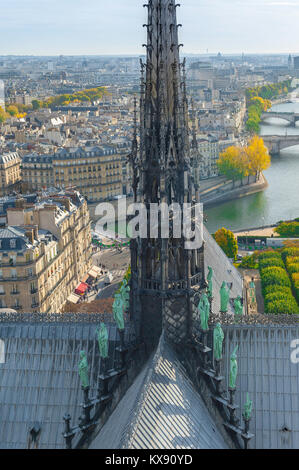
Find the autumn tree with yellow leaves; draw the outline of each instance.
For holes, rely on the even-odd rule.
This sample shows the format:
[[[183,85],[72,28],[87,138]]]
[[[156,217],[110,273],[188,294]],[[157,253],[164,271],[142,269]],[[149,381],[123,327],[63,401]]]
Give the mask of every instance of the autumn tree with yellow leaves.
[[[249,144],[245,150],[247,158],[248,166],[248,171],[250,175],[254,175],[257,181],[259,180],[261,173],[269,168],[271,164],[271,158],[262,138],[255,135],[249,142]]]
[[[220,155],[219,159],[217,163],[219,172],[225,176],[229,179],[233,181],[233,186],[237,180],[242,180],[246,175],[246,165],[245,156],[242,148],[235,146],[230,146],[223,151]]]
[[[233,187],[237,180],[241,180],[242,184],[245,177],[248,177],[247,183],[249,184],[250,175],[255,176],[257,182],[260,177],[261,172],[270,167],[271,160],[267,149],[262,138],[255,136],[249,142],[248,147],[231,146],[224,150],[220,155],[217,163],[220,174],[233,181]]]
[[[8,116],[8,115],[2,107],[0,105],[0,123],[2,123],[6,121]]]

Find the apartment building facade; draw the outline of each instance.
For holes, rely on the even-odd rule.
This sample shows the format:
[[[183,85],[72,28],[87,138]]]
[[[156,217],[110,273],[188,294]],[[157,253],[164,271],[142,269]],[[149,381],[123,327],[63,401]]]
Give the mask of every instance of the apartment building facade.
[[[73,191],[65,194],[55,194],[45,197],[35,204],[25,204],[20,207],[8,208],[7,213],[8,226],[0,231],[0,308],[10,308],[23,312],[39,312],[43,313],[60,312],[68,297],[91,267],[91,235],[89,215],[86,200],[77,192]]]
[[[123,189],[122,176],[122,163],[123,157],[114,146],[107,146],[70,149],[62,148],[52,155],[39,155],[35,154],[27,155],[23,158],[21,169],[24,188],[33,191],[40,190],[51,187],[66,188],[72,188],[76,189],[86,198],[88,202],[95,202],[109,199],[122,194]]]
[[[10,192],[14,190],[21,181],[21,168],[20,170],[21,162],[21,158],[17,152],[11,152],[6,154],[0,155],[0,195],[1,197],[6,195]]]

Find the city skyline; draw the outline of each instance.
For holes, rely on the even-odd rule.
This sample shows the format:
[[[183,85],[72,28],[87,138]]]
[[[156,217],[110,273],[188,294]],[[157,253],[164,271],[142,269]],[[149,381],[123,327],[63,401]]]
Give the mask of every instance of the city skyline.
[[[83,4],[78,0],[53,0],[50,4],[44,0],[27,0],[25,4],[19,0],[0,0],[3,38],[0,47],[0,55],[134,55],[143,53],[142,46],[146,33],[142,26],[146,18],[146,12],[140,7],[144,0],[116,0],[108,4],[102,0],[89,0]],[[178,18],[184,27],[180,35],[186,54],[221,53],[227,54],[238,53],[296,53],[299,48],[299,38],[297,32],[297,26],[299,18],[299,2],[284,0],[227,0],[223,6],[223,0],[184,0],[183,7],[178,12]]]

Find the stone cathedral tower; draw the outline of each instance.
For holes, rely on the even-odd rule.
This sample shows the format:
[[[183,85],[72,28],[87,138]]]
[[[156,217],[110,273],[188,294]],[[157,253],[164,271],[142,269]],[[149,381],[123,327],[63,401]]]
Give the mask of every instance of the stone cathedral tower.
[[[181,45],[178,40],[177,8],[174,0],[150,0],[145,6],[148,10],[147,37],[146,51],[147,59],[145,64],[141,63],[141,85],[139,142],[137,142],[137,128],[135,133],[130,157],[133,168],[133,188],[135,201],[146,206],[148,213],[148,226],[150,205],[165,203],[169,205],[176,203],[182,208],[184,203],[190,203],[193,207],[199,202],[198,189],[194,184],[191,168],[192,160],[197,150],[195,140],[189,146],[188,107],[186,92],[185,61],[181,64],[179,52]],[[140,334],[148,345],[154,345],[158,339],[163,328],[168,338],[176,344],[181,344],[188,340],[193,314],[195,293],[205,285],[204,266],[204,243],[195,249],[186,249],[184,234],[179,239],[173,236],[174,217],[170,210],[170,237],[163,238],[161,232],[161,219],[158,220],[159,230],[157,237],[138,238],[131,241],[131,268],[132,272],[131,297],[131,308],[132,316],[136,321]]]

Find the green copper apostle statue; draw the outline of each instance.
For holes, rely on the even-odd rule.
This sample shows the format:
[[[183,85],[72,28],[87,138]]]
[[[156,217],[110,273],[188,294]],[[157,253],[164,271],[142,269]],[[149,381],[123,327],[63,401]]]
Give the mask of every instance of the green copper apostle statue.
[[[208,285],[208,296],[210,300],[213,296],[213,271],[212,267],[209,266],[208,268],[209,272],[207,277]]]
[[[101,321],[100,327],[97,331],[98,342],[100,354],[101,359],[106,359],[108,356],[108,342],[109,344],[108,337],[108,331],[106,325],[102,322]]]
[[[238,370],[237,358],[237,354],[238,346],[236,346],[231,356],[230,361],[230,369],[229,386],[231,389],[235,389],[236,387],[236,382]]]
[[[247,398],[246,402],[244,406],[244,410],[243,415],[244,419],[248,421],[251,419],[252,411],[252,402],[249,398],[249,394],[247,392]]]
[[[130,292],[130,288],[126,279],[124,279],[120,288],[120,290],[119,292],[123,300],[124,304],[124,309],[127,310],[129,306]]]
[[[206,331],[209,329],[208,324],[209,317],[210,313],[210,303],[206,294],[203,294],[198,305],[198,310],[200,314],[201,326],[201,330]]]
[[[124,302],[120,293],[119,293],[115,295],[113,306],[113,316],[119,330],[123,330],[124,328]]]
[[[234,300],[234,304],[235,314],[238,315],[242,315],[243,313],[243,309],[242,300],[240,296],[239,296]]]
[[[219,360],[218,361],[222,359],[222,350],[223,346],[224,334],[220,323],[217,323],[215,328],[214,329],[213,336],[214,352],[214,356],[215,360]]]
[[[86,353],[85,351],[81,351],[80,354],[79,370],[79,374],[81,382],[83,388],[88,388],[89,386],[89,380],[88,365]]]
[[[221,304],[221,306],[220,311],[223,313],[227,313],[228,309],[229,295],[229,290],[225,281],[223,283],[220,290]]]

